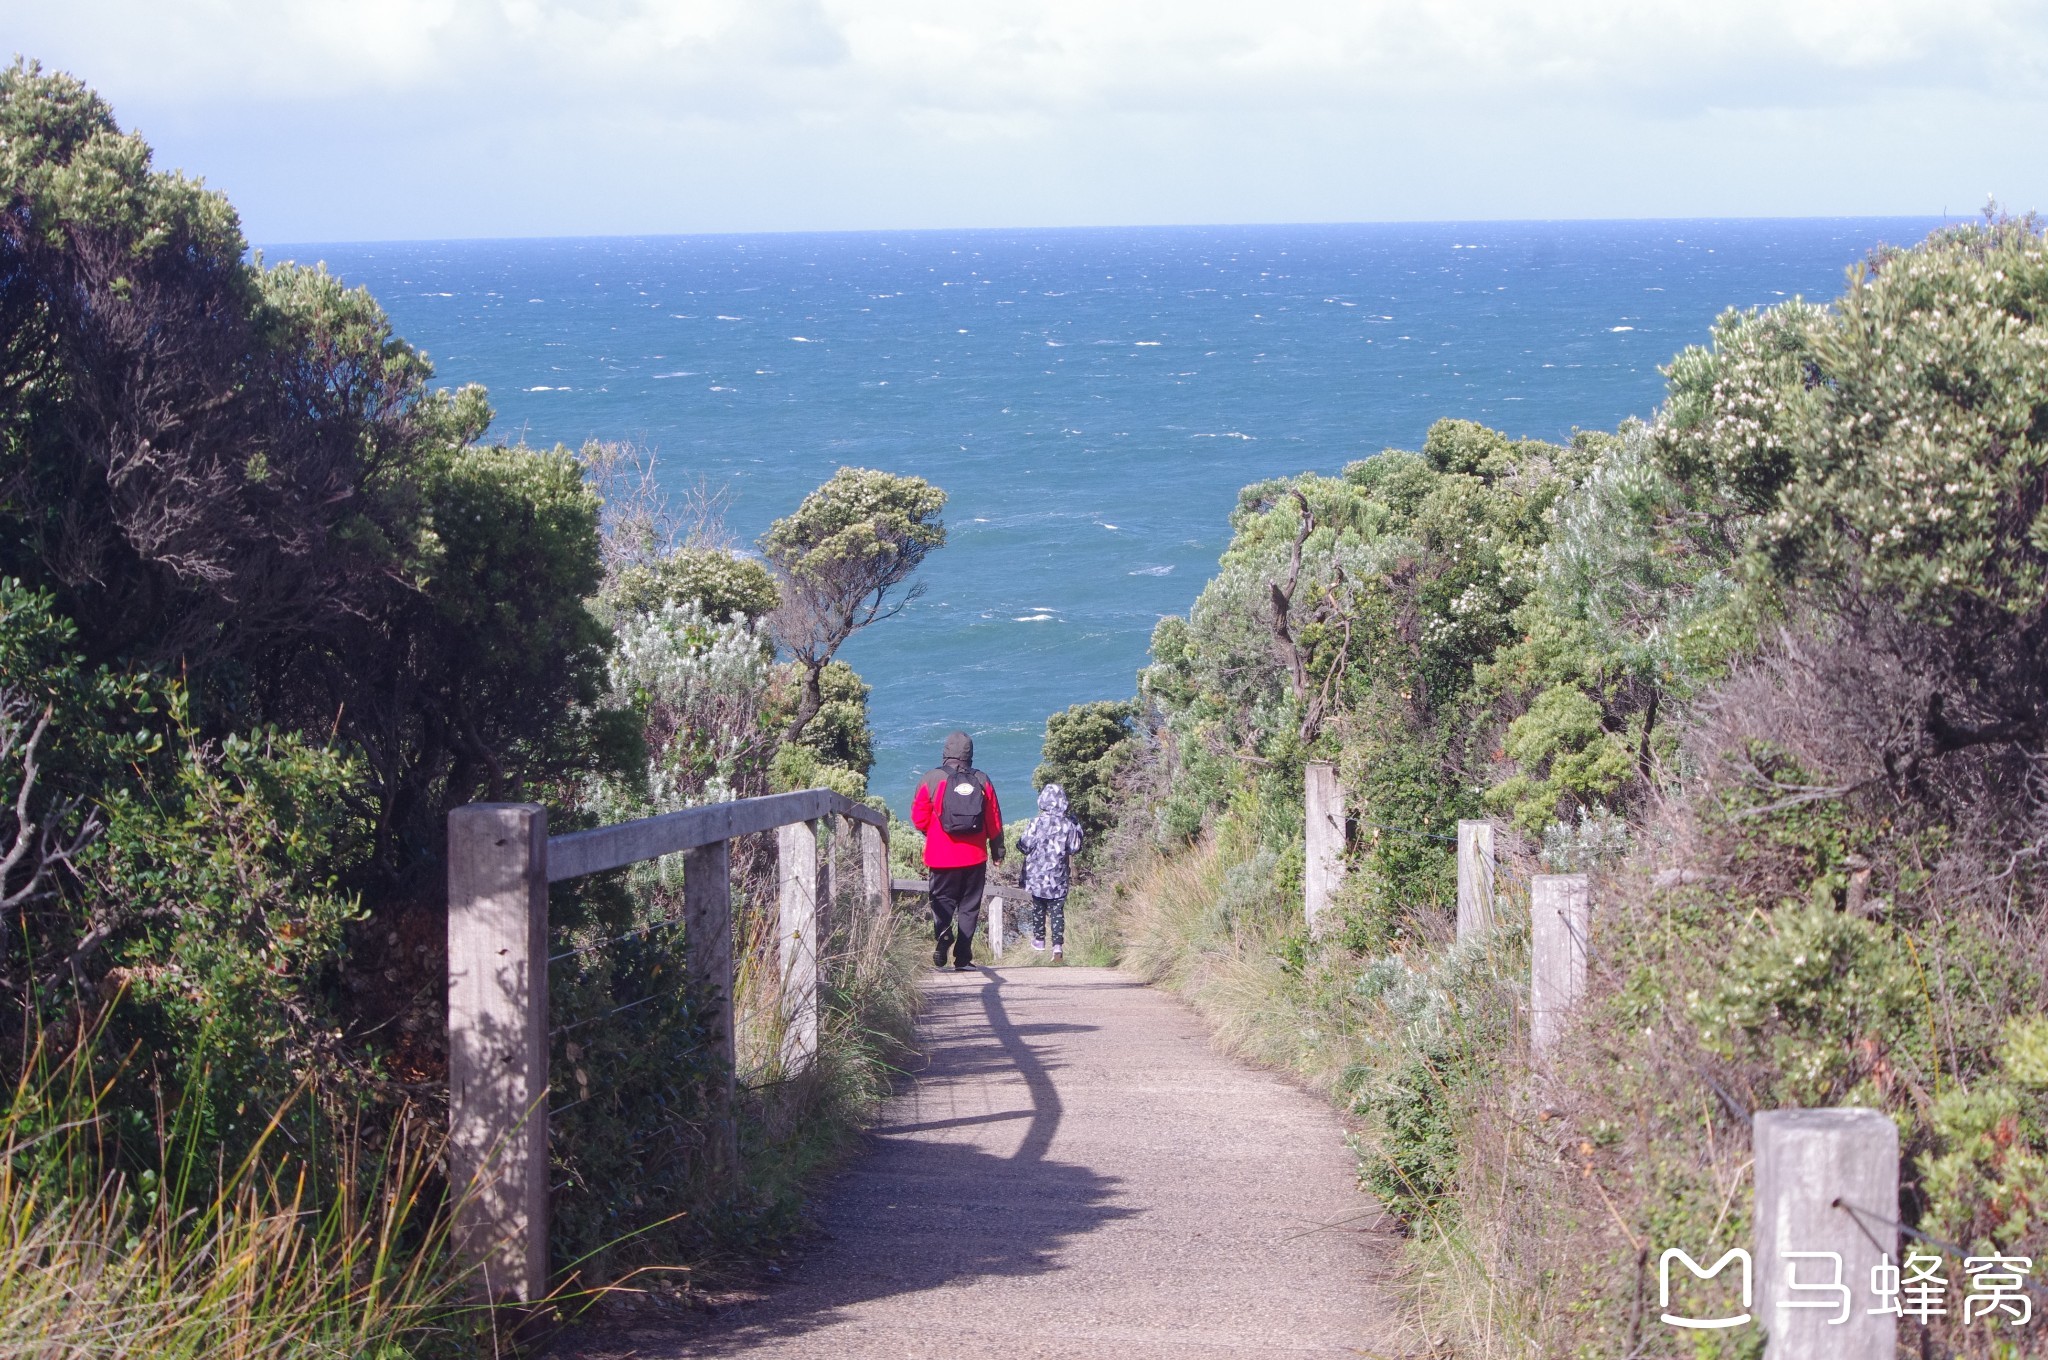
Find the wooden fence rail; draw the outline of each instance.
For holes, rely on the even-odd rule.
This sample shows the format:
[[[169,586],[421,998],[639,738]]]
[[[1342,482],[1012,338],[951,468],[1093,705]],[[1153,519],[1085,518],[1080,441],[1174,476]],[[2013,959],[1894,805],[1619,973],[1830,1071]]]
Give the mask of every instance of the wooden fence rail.
[[[819,831],[828,817],[859,837],[863,899],[870,911],[888,908],[887,817],[830,790],[815,789],[700,807],[613,826],[550,837],[545,808],[535,804],[472,804],[450,812],[448,830],[449,1178],[457,1197],[454,1228],[456,1250],[479,1268],[480,1292],[493,1301],[535,1301],[548,1294],[548,1107],[550,1038],[547,997],[549,950],[547,884],[683,852],[686,974],[722,1058],[723,1082],[714,1093],[718,1159],[729,1170],[738,1166],[732,1103],[734,1042],[730,841],[737,836],[775,831],[778,839],[779,951],[784,1066],[801,1070],[816,1058],[819,934],[827,928],[831,874],[819,870]]]
[[[982,898],[987,905],[991,954],[996,958],[1002,958],[1007,940],[1005,914],[1006,900],[1017,913],[1015,920],[1020,922],[1028,919],[1031,896],[1021,885],[987,882]],[[891,889],[893,893],[922,895],[929,893],[929,879],[889,879]]]

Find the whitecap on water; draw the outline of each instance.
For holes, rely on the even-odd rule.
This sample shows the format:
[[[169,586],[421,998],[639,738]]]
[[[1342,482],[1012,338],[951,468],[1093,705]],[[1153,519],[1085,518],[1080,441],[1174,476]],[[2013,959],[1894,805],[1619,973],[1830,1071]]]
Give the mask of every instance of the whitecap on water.
[[[1610,328],[1610,333],[1617,333],[1633,331],[1634,327],[1626,325],[1619,325],[1614,327]]]
[[[1106,522],[1102,522],[1101,527],[1114,531],[1120,527],[1115,524]]]
[[[717,314],[715,319],[722,321],[737,321],[743,319],[742,317],[721,314]]]
[[[1163,343],[1156,341],[1139,341],[1134,343],[1138,347],[1158,347]]]
[[[1131,575],[1161,577],[1171,574],[1174,570],[1174,565],[1163,565],[1151,566],[1133,570],[1127,573]]]
[[[789,338],[794,342],[803,343],[814,343],[809,337],[801,336],[793,336]]]
[[[1037,613],[1024,616],[1017,616],[1013,621],[1024,622],[1056,621],[1055,616],[1048,613]]]
[[[656,380],[695,376],[700,375],[695,371],[676,371],[667,373],[662,373],[651,375]]]

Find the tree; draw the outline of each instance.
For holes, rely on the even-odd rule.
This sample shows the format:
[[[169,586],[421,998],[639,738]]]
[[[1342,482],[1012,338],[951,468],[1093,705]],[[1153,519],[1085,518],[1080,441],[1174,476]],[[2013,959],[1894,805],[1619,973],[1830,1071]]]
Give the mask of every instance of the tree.
[[[446,808],[474,797],[532,794],[585,762],[624,759],[618,735],[589,709],[600,690],[605,629],[583,605],[599,586],[598,505],[572,455],[478,445],[492,417],[482,390],[434,391],[430,364],[395,334],[376,300],[322,270],[252,260],[231,205],[196,182],[153,169],[147,143],[119,128],[108,105],[76,79],[18,61],[0,75],[0,570],[70,622],[85,667],[182,676],[194,738],[210,742],[266,725],[357,748],[368,776],[350,796],[368,802],[384,889],[395,876],[431,893]]]
[[[1042,762],[1034,772],[1033,787],[1040,789],[1058,782],[1068,795],[1070,813],[1092,836],[1108,827],[1116,819],[1116,778],[1132,752],[1133,722],[1138,712],[1137,704],[1127,701],[1103,701],[1077,704],[1047,717]]]
[[[945,544],[945,529],[939,518],[947,494],[922,479],[847,466],[806,497],[794,514],[775,521],[761,541],[763,552],[776,572],[782,599],[771,620],[774,636],[802,670],[801,688],[784,740],[797,742],[824,704],[821,676],[839,648],[856,631],[899,612],[924,589],[908,581],[929,552]]]
[[[2038,220],[1996,219],[1935,233],[1919,246],[1875,253],[1830,312],[1797,303],[1721,319],[1711,349],[1691,349],[1673,361],[1671,408],[1658,427],[1657,452],[1673,478],[1707,487],[1743,556],[1742,574],[1822,613],[1918,677],[1923,697],[1886,761],[1902,777],[1932,758],[1970,746],[2015,744],[2038,753],[2048,741],[2048,348],[2041,319],[2048,306],[2048,252]]]

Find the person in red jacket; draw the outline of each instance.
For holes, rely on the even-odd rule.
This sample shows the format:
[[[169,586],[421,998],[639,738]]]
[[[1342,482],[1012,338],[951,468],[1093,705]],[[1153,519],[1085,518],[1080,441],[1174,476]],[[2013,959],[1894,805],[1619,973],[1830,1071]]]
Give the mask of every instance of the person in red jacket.
[[[955,731],[944,742],[941,765],[924,776],[913,800],[912,823],[925,836],[924,859],[929,875],[929,898],[934,916],[934,965],[944,967],[950,945],[956,972],[972,968],[972,938],[978,922],[989,857],[1000,863],[1004,852],[1003,830],[997,794],[988,776],[973,767],[973,741],[966,733]]]

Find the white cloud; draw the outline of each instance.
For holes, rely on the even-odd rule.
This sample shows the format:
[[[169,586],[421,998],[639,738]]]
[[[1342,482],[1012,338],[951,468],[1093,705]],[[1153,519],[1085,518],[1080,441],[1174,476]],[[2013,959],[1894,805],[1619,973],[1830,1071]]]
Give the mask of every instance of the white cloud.
[[[28,18],[16,31],[25,47],[57,49],[93,74],[154,98],[211,101],[315,99],[359,91],[462,90],[483,96],[588,85],[597,98],[675,96],[693,81],[754,93],[738,107],[838,112],[931,109],[986,113],[1109,107],[1181,109],[1224,102],[1347,107],[1404,97],[1489,102],[1535,94],[1588,98],[1682,92],[1700,104],[1804,103],[1802,84],[1996,89],[2038,86],[2048,62],[2048,10],[2030,0],[1548,0],[1434,0],[1430,3],[1342,0],[1230,0],[568,0],[75,0]]]
[[[228,188],[260,236],[381,235],[978,223],[1927,210],[2048,191],[2024,130],[2048,116],[2048,7],[2035,0],[931,0],[68,0],[9,15],[9,41],[90,80],[175,163]]]

